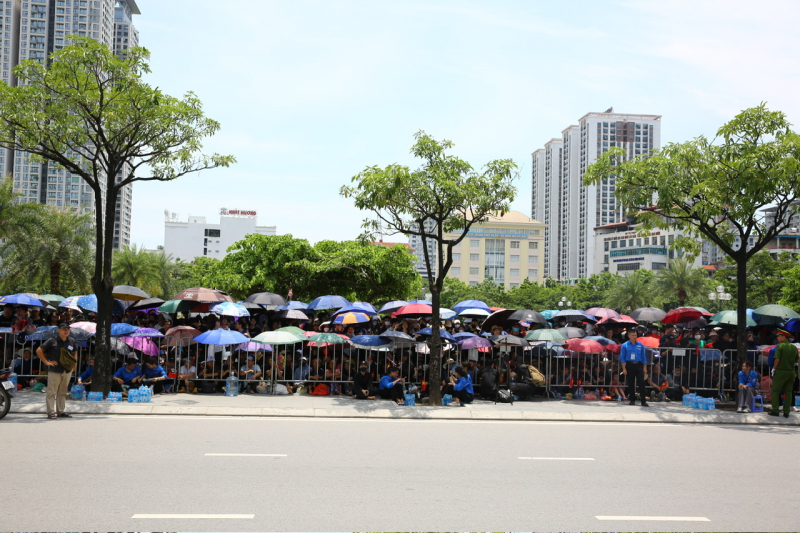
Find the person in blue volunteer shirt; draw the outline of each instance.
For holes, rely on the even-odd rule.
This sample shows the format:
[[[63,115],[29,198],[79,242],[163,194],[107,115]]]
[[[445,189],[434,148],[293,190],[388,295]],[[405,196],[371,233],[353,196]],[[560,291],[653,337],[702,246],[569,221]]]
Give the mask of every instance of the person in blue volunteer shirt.
[[[145,361],[145,365],[143,369],[142,384],[149,386],[153,386],[153,394],[159,394],[164,392],[165,385],[168,385],[168,376],[163,367],[159,365],[156,357],[148,357]]]
[[[80,375],[77,379],[77,383],[85,386],[86,391],[91,391],[94,362],[95,359],[91,358],[88,365],[84,371]]]
[[[646,349],[644,345],[638,341],[638,335],[636,329],[630,329],[627,334],[629,340],[622,345],[620,352],[620,360],[622,367],[623,374],[627,376],[627,385],[629,401],[629,405],[635,405],[635,393],[638,385],[638,389],[642,407],[649,407],[646,401],[644,371],[644,367],[647,362]]]
[[[453,370],[454,376],[450,376],[450,383],[443,388],[442,394],[452,394],[454,404],[462,406],[473,401],[474,397],[474,391],[471,379],[468,373],[462,367],[458,366]]]
[[[752,363],[748,360],[742,362],[742,370],[738,372],[737,408],[737,412],[742,412],[749,413],[753,404],[755,394],[760,382],[758,373],[754,371]]]
[[[127,396],[127,391],[123,391],[123,385],[133,388],[140,386],[142,377],[142,371],[136,358],[128,358],[125,365],[116,371],[112,378],[112,391],[119,392],[123,392],[123,396]]]
[[[389,370],[389,374],[382,377],[379,384],[379,396],[384,399],[389,399],[393,400],[399,405],[404,405],[404,398],[405,394],[403,384],[406,379],[398,377],[400,371],[398,367],[391,367]]]

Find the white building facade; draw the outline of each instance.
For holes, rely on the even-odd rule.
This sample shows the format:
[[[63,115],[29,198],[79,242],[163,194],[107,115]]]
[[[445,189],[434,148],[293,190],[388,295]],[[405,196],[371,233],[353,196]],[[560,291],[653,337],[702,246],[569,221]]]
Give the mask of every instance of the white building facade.
[[[179,221],[176,214],[165,211],[165,230],[164,253],[178,259],[185,261],[191,261],[197,257],[209,257],[222,260],[227,254],[227,249],[236,242],[242,240],[249,234],[276,235],[276,226],[257,226],[257,212],[253,210],[228,209],[224,208],[220,210],[220,220],[218,224],[208,223],[205,216],[189,216],[186,221]]]
[[[0,5],[2,19],[0,57],[0,78],[9,85],[17,85],[18,81],[13,74],[13,69],[20,61],[32,59],[44,64],[49,61],[50,54],[63,48],[69,35],[88,36],[118,51],[115,40],[120,23],[119,34],[135,35],[135,40],[138,44],[138,34],[132,24],[132,15],[140,13],[135,0],[1,0]],[[70,208],[82,213],[95,213],[94,193],[83,180],[49,163],[41,164],[32,161],[27,153],[2,150],[0,154],[0,166],[6,175],[12,175],[14,191],[21,194],[24,202],[45,204],[64,209]],[[132,188],[129,184],[121,191],[117,202],[113,246],[117,248],[130,244]],[[123,168],[117,179],[128,170]]]
[[[546,198],[557,206],[550,206],[550,217],[543,220],[548,226],[545,247],[546,266],[545,275],[563,282],[587,277],[596,272],[598,256],[602,259],[602,250],[595,249],[594,228],[625,221],[627,217],[615,200],[615,177],[610,177],[597,185],[583,186],[583,180],[587,169],[599,156],[613,147],[621,147],[626,151],[625,160],[645,155],[660,147],[660,116],[615,113],[610,110],[603,113],[588,113],[579,120],[577,126],[570,126],[565,129],[558,144],[561,157],[557,173],[552,169],[543,173],[536,171],[542,151],[537,150],[533,155],[533,191],[550,190]],[[547,214],[548,206],[532,205],[532,211],[535,219],[538,211],[543,208]],[[544,148],[545,166],[548,147],[553,145],[552,139]]]
[[[415,268],[423,279],[428,279],[428,272],[425,257],[425,246],[422,237],[415,235],[409,235],[409,242],[413,255],[418,259],[415,263]],[[428,253],[431,270],[434,274],[437,272],[437,253],[436,241],[432,239],[426,239]],[[427,219],[423,224],[424,229],[426,234],[433,234],[436,225],[433,220]]]

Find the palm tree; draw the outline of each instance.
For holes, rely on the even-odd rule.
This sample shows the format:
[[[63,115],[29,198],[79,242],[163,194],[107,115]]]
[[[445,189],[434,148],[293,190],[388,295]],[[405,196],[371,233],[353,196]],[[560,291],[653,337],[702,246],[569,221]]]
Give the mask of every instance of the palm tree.
[[[135,244],[131,246],[125,246],[114,254],[112,273],[115,285],[131,285],[140,288],[152,296],[161,295],[161,274],[156,263],[153,259],[153,255],[145,250],[143,246],[139,247]]]
[[[84,292],[88,290],[92,269],[92,255],[94,239],[94,232],[91,226],[91,216],[87,214],[80,215],[69,209],[60,209],[50,206],[42,206],[37,210],[40,214],[35,231],[14,231],[0,249],[4,269],[6,274],[4,284],[8,288],[15,288],[19,290],[46,291],[55,294],[60,294],[63,288]]]
[[[653,292],[651,282],[653,278],[651,271],[638,270],[629,274],[619,276],[608,291],[605,303],[607,307],[626,313],[636,308],[649,306],[653,301]]]
[[[707,273],[701,268],[695,268],[687,258],[676,258],[670,261],[666,269],[659,270],[656,276],[656,287],[659,293],[669,300],[677,298],[680,307],[684,306],[687,299],[704,295],[707,291],[710,282]]]

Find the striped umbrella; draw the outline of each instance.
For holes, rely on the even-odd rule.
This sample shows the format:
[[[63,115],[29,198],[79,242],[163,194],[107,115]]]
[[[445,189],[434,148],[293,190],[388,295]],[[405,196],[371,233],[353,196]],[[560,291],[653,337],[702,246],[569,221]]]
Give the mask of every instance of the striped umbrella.
[[[333,319],[332,324],[340,324],[344,325],[349,324],[356,324],[370,322],[371,319],[369,315],[363,312],[349,312],[342,314],[338,315]]]

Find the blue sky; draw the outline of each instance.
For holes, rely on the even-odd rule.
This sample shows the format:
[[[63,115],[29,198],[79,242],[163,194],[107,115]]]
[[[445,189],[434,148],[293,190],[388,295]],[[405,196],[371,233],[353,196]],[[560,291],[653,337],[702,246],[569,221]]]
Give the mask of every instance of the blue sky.
[[[206,150],[236,155],[238,163],[230,168],[207,171],[169,183],[141,183],[135,185],[132,241],[152,248],[163,243],[165,208],[182,217],[204,215],[216,223],[220,207],[259,210],[259,225],[277,225],[278,232],[311,240],[356,238],[365,215],[337,194],[340,186],[368,165],[417,164],[408,153],[418,129],[455,142],[454,153],[478,167],[496,158],[513,158],[521,169],[514,209],[530,214],[530,153],[587,113],[613,107],[616,112],[662,115],[662,143],[683,141],[701,134],[710,135],[740,110],[764,102],[800,123],[799,3],[774,1],[548,2],[394,1],[136,0],[142,12],[135,20],[143,45],[152,52],[150,83],[175,96],[191,90],[203,100],[207,115],[222,123],[222,131],[206,142]]]

